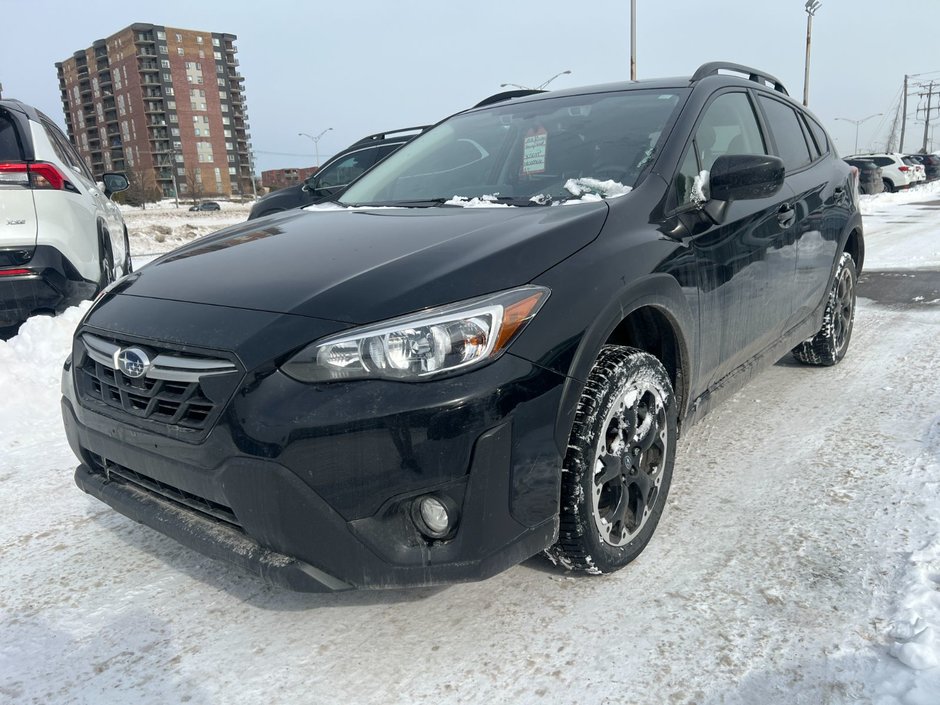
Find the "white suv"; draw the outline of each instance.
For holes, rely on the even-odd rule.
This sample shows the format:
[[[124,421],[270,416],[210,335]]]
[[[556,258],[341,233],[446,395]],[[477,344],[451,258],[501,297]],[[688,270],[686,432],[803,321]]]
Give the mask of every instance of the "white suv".
[[[128,188],[127,178],[121,174],[103,174],[103,183],[97,183],[85,163],[65,136],[48,117],[31,107],[15,100],[0,100],[0,327],[18,324],[35,312],[56,310],[84,298],[90,298],[108,283],[130,271],[131,267],[126,228],[119,209],[110,199],[110,194]]]
[[[909,187],[921,181],[914,168],[905,162],[903,155],[896,153],[874,153],[856,155],[848,159],[864,159],[872,161],[881,168],[885,191],[892,192]]]

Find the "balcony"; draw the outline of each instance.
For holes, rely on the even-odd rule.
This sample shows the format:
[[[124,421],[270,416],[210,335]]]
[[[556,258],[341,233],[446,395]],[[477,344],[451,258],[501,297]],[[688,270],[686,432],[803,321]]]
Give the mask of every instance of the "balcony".
[[[151,45],[152,46],[145,46],[138,48],[137,53],[136,51],[138,57],[157,58],[158,56],[155,46]]]
[[[118,116],[116,111],[112,110],[113,111],[107,111],[104,118],[106,123],[118,123]]]
[[[239,59],[235,58],[234,54],[227,51],[225,55],[225,62],[230,66],[239,66]]]
[[[108,86],[112,84],[112,76],[109,68],[104,70],[100,72],[98,78],[100,87]]]
[[[162,104],[163,103],[149,102],[145,104],[145,113],[152,114],[162,114],[167,112]]]
[[[151,71],[160,72],[160,67],[159,63],[151,61],[141,61],[138,65],[139,70],[142,72],[148,71],[147,72]]]

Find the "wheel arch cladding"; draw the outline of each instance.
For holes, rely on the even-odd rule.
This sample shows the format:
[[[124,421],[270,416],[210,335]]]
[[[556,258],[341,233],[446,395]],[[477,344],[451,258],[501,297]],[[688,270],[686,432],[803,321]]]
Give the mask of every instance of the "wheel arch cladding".
[[[556,442],[561,450],[566,448],[573,425],[578,402],[586,380],[604,344],[627,345],[649,353],[661,361],[670,377],[677,400],[679,421],[685,416],[688,406],[691,383],[695,319],[687,299],[676,279],[666,274],[654,274],[637,281],[612,298],[611,302],[596,318],[584,334],[569,369],[556,424]]]
[[[848,253],[852,258],[856,267],[857,275],[862,272],[865,251],[864,246],[864,241],[860,230],[857,226],[852,228],[846,240],[842,251]]]

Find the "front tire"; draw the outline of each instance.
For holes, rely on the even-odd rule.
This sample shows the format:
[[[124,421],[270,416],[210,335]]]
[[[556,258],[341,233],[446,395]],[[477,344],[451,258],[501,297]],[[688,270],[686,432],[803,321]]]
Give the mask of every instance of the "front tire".
[[[104,236],[99,242],[99,256],[100,266],[99,291],[105,289],[109,284],[115,280],[114,259],[110,245]]]
[[[603,347],[590,374],[579,402],[563,468],[559,539],[546,553],[553,562],[568,569],[600,574],[616,571],[635,559],[650,541],[664,508],[672,476],[677,434],[677,406],[671,383],[664,367],[655,357],[634,348],[609,345]]]
[[[821,328],[812,338],[803,342],[791,351],[795,359],[804,364],[818,366],[833,366],[844,358],[850,342],[853,327],[856,302],[856,292],[857,274],[854,261],[848,253],[843,252],[830,290]]]

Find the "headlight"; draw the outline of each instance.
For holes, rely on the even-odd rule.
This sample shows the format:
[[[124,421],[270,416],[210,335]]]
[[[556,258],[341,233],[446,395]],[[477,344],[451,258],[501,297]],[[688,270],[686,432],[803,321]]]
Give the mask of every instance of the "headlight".
[[[537,286],[526,286],[517,289],[417,313],[349,331],[317,341],[303,349],[281,367],[284,372],[295,379],[306,382],[368,378],[416,380],[490,361],[499,356],[548,298],[549,289]]]

